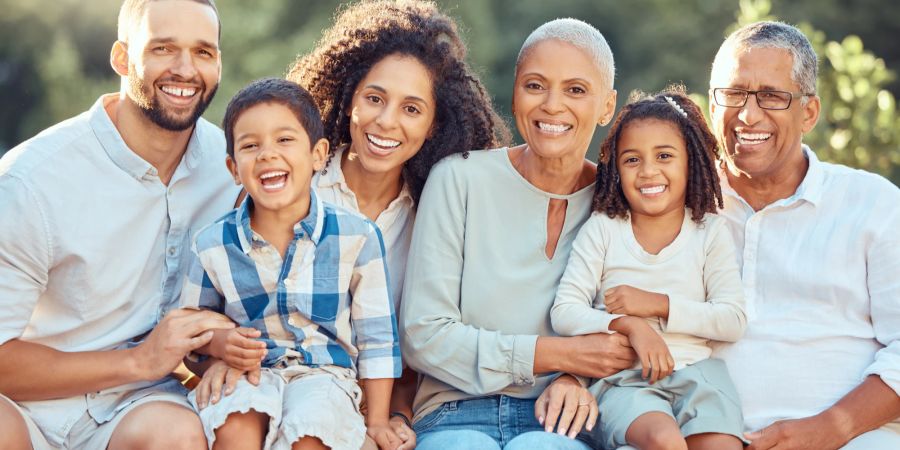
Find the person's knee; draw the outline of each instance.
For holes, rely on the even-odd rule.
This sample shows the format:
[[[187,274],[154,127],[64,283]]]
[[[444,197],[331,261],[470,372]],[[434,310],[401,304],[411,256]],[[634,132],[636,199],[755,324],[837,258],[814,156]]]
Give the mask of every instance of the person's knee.
[[[688,448],[686,441],[678,429],[665,428],[649,430],[643,440],[644,445],[640,447],[649,450],[687,450]]]
[[[522,434],[512,439],[504,448],[504,450],[527,450],[536,449],[561,450],[590,450],[589,446],[583,442],[576,440],[557,434],[540,431],[534,431]]]
[[[268,429],[269,416],[251,409],[246,413],[233,413],[228,416],[224,424],[215,430],[215,442],[214,449],[247,448],[261,446],[265,440]]]
[[[28,450],[32,448],[30,437],[26,423],[21,414],[14,406],[5,400],[0,399],[0,430],[4,430],[0,434],[0,448],[5,449]]]
[[[117,426],[110,441],[108,449],[159,450],[199,450],[207,448],[207,442],[199,418],[193,411],[173,403],[163,402],[152,402],[140,406],[129,412]]]
[[[424,433],[417,438],[417,450],[458,450],[500,450],[499,444],[492,438],[484,433],[472,430],[445,430],[428,433]]]

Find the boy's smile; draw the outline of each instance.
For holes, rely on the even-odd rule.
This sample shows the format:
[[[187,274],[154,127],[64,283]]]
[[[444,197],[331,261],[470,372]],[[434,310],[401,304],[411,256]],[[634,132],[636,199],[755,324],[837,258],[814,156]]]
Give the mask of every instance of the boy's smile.
[[[310,192],[310,182],[313,172],[323,167],[328,148],[327,141],[321,140],[314,145],[310,143],[308,134],[290,108],[276,102],[256,104],[242,112],[235,122],[233,131],[234,139],[234,157],[226,161],[237,184],[242,185],[254,201],[254,215],[270,213],[277,213],[277,217],[283,217],[284,212],[290,214],[294,222],[301,220],[308,212]]]

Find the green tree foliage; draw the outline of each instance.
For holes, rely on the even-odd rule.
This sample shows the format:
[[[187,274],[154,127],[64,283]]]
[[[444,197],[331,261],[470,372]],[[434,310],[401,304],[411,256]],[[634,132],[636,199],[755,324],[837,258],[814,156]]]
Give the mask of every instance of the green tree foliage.
[[[609,39],[617,64],[616,86],[622,103],[633,88],[653,92],[672,82],[682,82],[705,102],[711,60],[739,10],[741,20],[761,19],[775,14],[786,21],[815,23],[819,32],[804,24],[823,60],[820,88],[826,112],[809,141],[823,157],[886,174],[898,183],[898,127],[895,101],[888,89],[900,94],[900,85],[887,67],[900,67],[900,48],[895,42],[900,26],[900,3],[893,0],[856,0],[849,9],[846,0],[722,0],[633,0],[626,2],[606,0],[437,0],[442,8],[457,19],[469,48],[469,61],[482,76],[499,109],[508,116],[511,100],[514,62],[521,43],[533,28],[556,17],[576,17],[595,25]],[[108,62],[109,49],[116,36],[116,16],[121,0],[0,0],[0,99],[0,153],[49,126],[87,109],[100,94],[117,90],[119,83]],[[219,92],[205,117],[218,124],[230,97],[250,80],[265,76],[282,76],[298,54],[309,51],[342,3],[338,0],[267,0],[263,1],[217,0],[223,24],[223,74]],[[858,34],[883,60],[872,56],[850,32]],[[606,129],[600,129],[592,146],[592,158]],[[826,145],[836,150],[824,155]]]

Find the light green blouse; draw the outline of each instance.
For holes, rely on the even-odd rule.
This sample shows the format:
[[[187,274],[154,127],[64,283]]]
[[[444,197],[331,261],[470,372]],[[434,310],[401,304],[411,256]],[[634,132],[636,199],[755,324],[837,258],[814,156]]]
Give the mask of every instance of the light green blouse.
[[[536,337],[554,335],[550,322],[550,310],[575,237],[589,215],[594,186],[589,186],[571,195],[556,195],[539,190],[520,175],[509,160],[508,148],[470,152],[467,159],[458,154],[444,159],[432,169],[420,202],[410,251],[400,316],[403,359],[423,376],[414,405],[415,419],[419,419],[445,402],[496,394],[503,394],[520,398],[536,398],[554,378],[554,374],[533,374]],[[554,258],[550,259],[545,254],[548,206],[551,199],[568,200],[565,221]]]

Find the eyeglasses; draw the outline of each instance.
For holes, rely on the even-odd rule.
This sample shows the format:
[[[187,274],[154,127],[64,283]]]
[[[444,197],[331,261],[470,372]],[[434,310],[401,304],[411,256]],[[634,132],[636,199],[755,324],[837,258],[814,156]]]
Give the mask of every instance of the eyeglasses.
[[[785,91],[769,90],[760,90],[756,91],[734,88],[714,88],[712,91],[715,103],[720,106],[732,108],[740,108],[745,106],[748,98],[752,93],[756,98],[757,104],[760,108],[770,110],[784,110],[789,108],[794,97],[801,97],[814,96],[814,93],[803,93],[799,92],[795,93]]]

